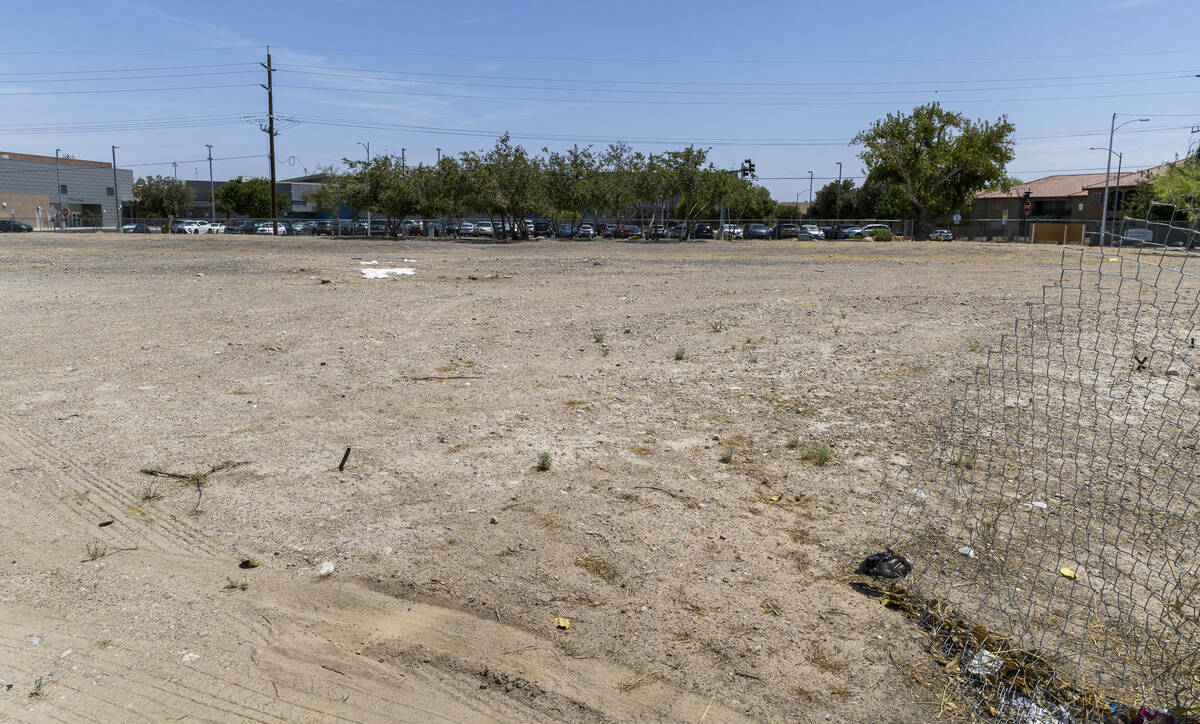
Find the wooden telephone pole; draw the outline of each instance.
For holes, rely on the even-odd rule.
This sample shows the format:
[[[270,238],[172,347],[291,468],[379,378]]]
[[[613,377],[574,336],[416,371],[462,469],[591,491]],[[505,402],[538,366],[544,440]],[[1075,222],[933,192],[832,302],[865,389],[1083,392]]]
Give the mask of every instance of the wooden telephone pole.
[[[271,56],[268,45],[265,64],[259,63],[267,72],[267,85],[261,85],[268,93],[268,118],[266,127],[260,125],[260,129],[268,134],[269,140],[270,186],[271,228],[271,235],[278,234],[278,213],[276,191],[276,175],[275,142],[275,118],[273,110],[273,89]]]

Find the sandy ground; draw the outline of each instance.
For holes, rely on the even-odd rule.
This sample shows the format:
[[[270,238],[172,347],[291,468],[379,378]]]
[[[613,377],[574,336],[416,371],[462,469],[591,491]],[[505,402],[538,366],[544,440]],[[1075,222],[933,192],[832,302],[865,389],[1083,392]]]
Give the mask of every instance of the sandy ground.
[[[1058,248],[978,244],[533,242],[510,244],[32,235],[0,239],[0,719],[88,721],[168,720],[525,721],[927,721],[935,717],[941,684],[918,626],[847,585],[857,561],[887,544],[876,490],[924,447],[939,416],[1001,334],[1058,272]],[[146,476],[141,469],[201,473],[224,460],[246,463],[196,481]],[[410,266],[414,275],[367,280],[360,269]],[[833,458],[823,467],[801,458],[811,444],[829,444]],[[535,469],[541,452],[550,454],[550,470]]]

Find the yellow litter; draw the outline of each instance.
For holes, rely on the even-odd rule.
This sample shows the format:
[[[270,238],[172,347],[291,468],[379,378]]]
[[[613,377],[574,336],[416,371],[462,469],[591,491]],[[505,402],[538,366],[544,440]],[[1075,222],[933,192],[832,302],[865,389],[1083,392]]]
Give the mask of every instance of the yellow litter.
[[[571,621],[564,617],[556,617],[553,619],[553,623],[556,628],[564,630],[569,630],[571,625]]]
[[[1069,579],[1076,579],[1076,573],[1074,569],[1069,567],[1063,567],[1059,569],[1059,573],[1063,576]]]

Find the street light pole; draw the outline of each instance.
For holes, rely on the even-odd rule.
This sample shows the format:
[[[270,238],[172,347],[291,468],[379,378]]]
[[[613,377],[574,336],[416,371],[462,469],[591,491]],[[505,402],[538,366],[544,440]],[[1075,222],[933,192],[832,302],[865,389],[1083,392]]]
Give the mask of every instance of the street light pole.
[[[209,167],[210,183],[211,222],[215,223],[215,197],[212,162],[213,161],[211,153],[212,149],[212,144],[205,144],[208,150],[208,154],[207,158]]]
[[[116,214],[115,229],[119,233],[121,225],[121,206],[119,196],[119,188],[117,178],[117,165],[115,152],[118,147],[114,145],[112,147],[112,162],[114,185],[113,189]]]
[[[809,200],[810,206],[813,202],[813,171],[810,170],[808,173],[810,177],[810,190],[809,197],[808,202]]]
[[[1113,153],[1112,148],[1115,131],[1126,125],[1136,122],[1148,122],[1150,118],[1145,118],[1133,119],[1118,126],[1115,123],[1118,114],[1113,112],[1110,124],[1110,136],[1107,149],[1109,154],[1106,164],[1106,168],[1104,194],[1102,205],[1102,214],[1100,228],[1100,237],[1099,242],[1101,246],[1104,246],[1105,238],[1108,222],[1108,212],[1109,180],[1111,169],[1111,158]]]
[[[56,148],[55,154],[56,162],[56,177],[58,188],[59,215],[61,216],[61,213],[64,208],[62,197],[62,189],[59,158],[61,151],[61,149]],[[56,220],[56,226],[57,224],[57,218]]]
[[[837,187],[836,216],[837,217],[836,226],[840,226],[840,199],[842,187],[842,162],[837,162],[839,169],[839,173]],[[835,230],[835,237],[837,232]]]
[[[367,164],[370,165],[370,156],[369,141],[367,142],[358,142],[358,145],[362,146],[366,149]],[[371,219],[372,219],[370,210],[368,208],[367,215],[367,236],[371,237]]]
[[[437,160],[440,165],[441,154],[441,150],[440,148],[436,148],[437,156]]]

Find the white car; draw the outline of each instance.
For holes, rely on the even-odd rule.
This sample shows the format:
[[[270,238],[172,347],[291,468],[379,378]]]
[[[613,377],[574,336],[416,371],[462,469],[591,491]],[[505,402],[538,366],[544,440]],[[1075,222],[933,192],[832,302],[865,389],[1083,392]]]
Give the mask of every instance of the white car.
[[[223,222],[217,221],[219,222],[210,222],[208,230],[208,233],[220,234],[224,234],[226,231],[226,226]]]
[[[577,237],[592,239],[596,236],[596,232],[593,226],[589,223],[585,223],[580,225],[576,233]]]
[[[268,221],[256,223],[255,234],[258,235],[272,235],[272,222]],[[287,229],[282,222],[276,222],[275,235],[280,236],[284,236],[288,233]]]
[[[824,233],[820,228],[815,225],[803,225],[801,228],[803,232],[808,234],[815,239],[824,239],[825,237]]]
[[[190,220],[183,224],[183,231],[188,234],[204,234],[209,232],[210,223],[206,221]]]
[[[744,239],[744,232],[742,228],[735,224],[725,224],[723,228],[724,230],[724,235],[726,239]]]

